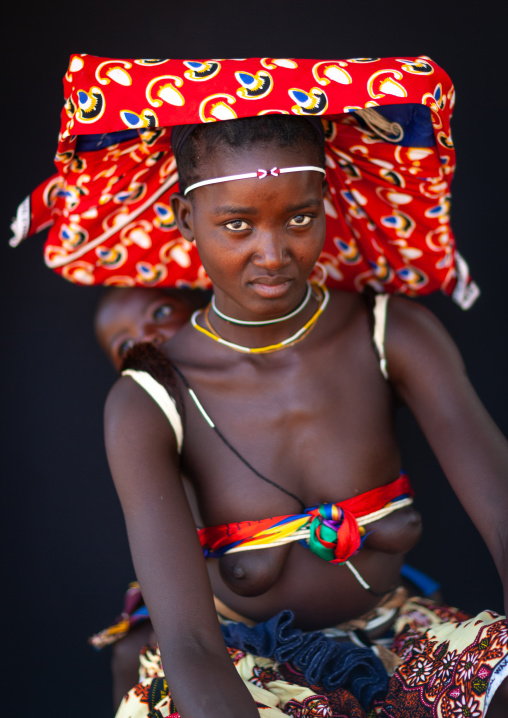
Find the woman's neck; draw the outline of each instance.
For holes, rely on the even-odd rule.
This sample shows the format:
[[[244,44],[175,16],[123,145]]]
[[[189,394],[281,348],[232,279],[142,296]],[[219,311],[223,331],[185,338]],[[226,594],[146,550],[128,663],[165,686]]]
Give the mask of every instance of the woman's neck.
[[[307,293],[294,309],[278,318],[271,319],[267,324],[260,318],[260,323],[246,324],[238,324],[236,319],[229,320],[222,317],[226,315],[218,305],[219,313],[215,312],[212,304],[195,319],[195,325],[203,329],[222,343],[227,342],[246,351],[259,349],[264,350],[269,347],[276,351],[304,339],[312,328],[326,306],[328,294],[323,292],[320,288],[312,287],[307,297]]]

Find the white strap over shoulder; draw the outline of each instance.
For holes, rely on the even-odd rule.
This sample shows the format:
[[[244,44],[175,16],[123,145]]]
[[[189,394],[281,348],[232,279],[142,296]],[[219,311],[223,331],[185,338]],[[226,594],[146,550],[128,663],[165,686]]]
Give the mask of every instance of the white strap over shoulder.
[[[385,339],[386,323],[387,309],[389,294],[378,294],[375,298],[374,313],[374,329],[373,340],[377,350],[379,358],[380,369],[385,379],[389,378],[387,367],[387,362],[385,352]]]
[[[177,445],[178,453],[181,452],[183,441],[183,428],[181,418],[176,406],[176,402],[168,393],[164,386],[155,380],[148,372],[129,369],[122,371],[122,376],[129,376],[135,381],[148,393],[161,409],[167,418],[175,434]]]

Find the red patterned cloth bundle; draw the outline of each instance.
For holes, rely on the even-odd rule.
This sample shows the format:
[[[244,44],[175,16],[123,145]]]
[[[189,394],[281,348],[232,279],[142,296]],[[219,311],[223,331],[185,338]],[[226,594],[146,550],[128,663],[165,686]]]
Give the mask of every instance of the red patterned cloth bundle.
[[[469,277],[467,265],[457,252],[449,221],[449,197],[455,157],[449,130],[455,92],[447,74],[427,57],[326,60],[260,58],[237,60],[121,60],[74,54],[64,79],[65,102],[56,161],[57,172],[33,191],[20,206],[14,223],[12,244],[51,226],[44,250],[45,263],[68,280],[85,285],[207,287],[209,282],[194,245],[181,238],[168,200],[178,188],[178,175],[170,140],[171,126],[228,120],[267,114],[284,114],[321,118],[325,129],[328,190],[326,199],[327,231],[325,245],[312,277],[333,287],[360,292],[367,284],[380,292],[396,292],[412,296],[441,289],[466,309],[475,300],[479,290]]]

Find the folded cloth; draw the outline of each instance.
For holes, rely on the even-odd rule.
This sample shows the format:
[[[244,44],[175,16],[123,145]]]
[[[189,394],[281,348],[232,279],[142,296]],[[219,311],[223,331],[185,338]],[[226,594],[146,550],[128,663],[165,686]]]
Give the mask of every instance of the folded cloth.
[[[286,609],[268,621],[249,627],[241,623],[229,622],[221,627],[227,645],[255,655],[273,659],[279,663],[289,663],[297,669],[301,671],[310,684],[318,684],[329,690],[340,687],[349,691],[365,709],[378,697],[385,694],[388,686],[388,675],[381,661],[370,649],[361,647],[349,641],[337,642],[320,631],[304,632],[293,627],[294,615]]]

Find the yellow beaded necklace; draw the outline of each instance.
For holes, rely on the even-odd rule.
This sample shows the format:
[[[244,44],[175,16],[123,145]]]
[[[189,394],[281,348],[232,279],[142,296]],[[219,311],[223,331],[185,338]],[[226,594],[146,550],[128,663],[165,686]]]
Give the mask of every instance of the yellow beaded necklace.
[[[208,329],[203,328],[197,324],[197,318],[204,310],[199,310],[194,313],[191,318],[191,324],[197,330],[215,341],[236,351],[244,353],[269,353],[279,351],[292,345],[303,339],[311,330],[320,316],[324,312],[329,300],[329,293],[326,287],[319,286],[322,296],[319,307],[311,318],[295,334],[281,342],[263,347],[250,348],[230,342],[224,339],[214,330],[209,321],[208,317],[210,305],[207,308],[204,316]]]

